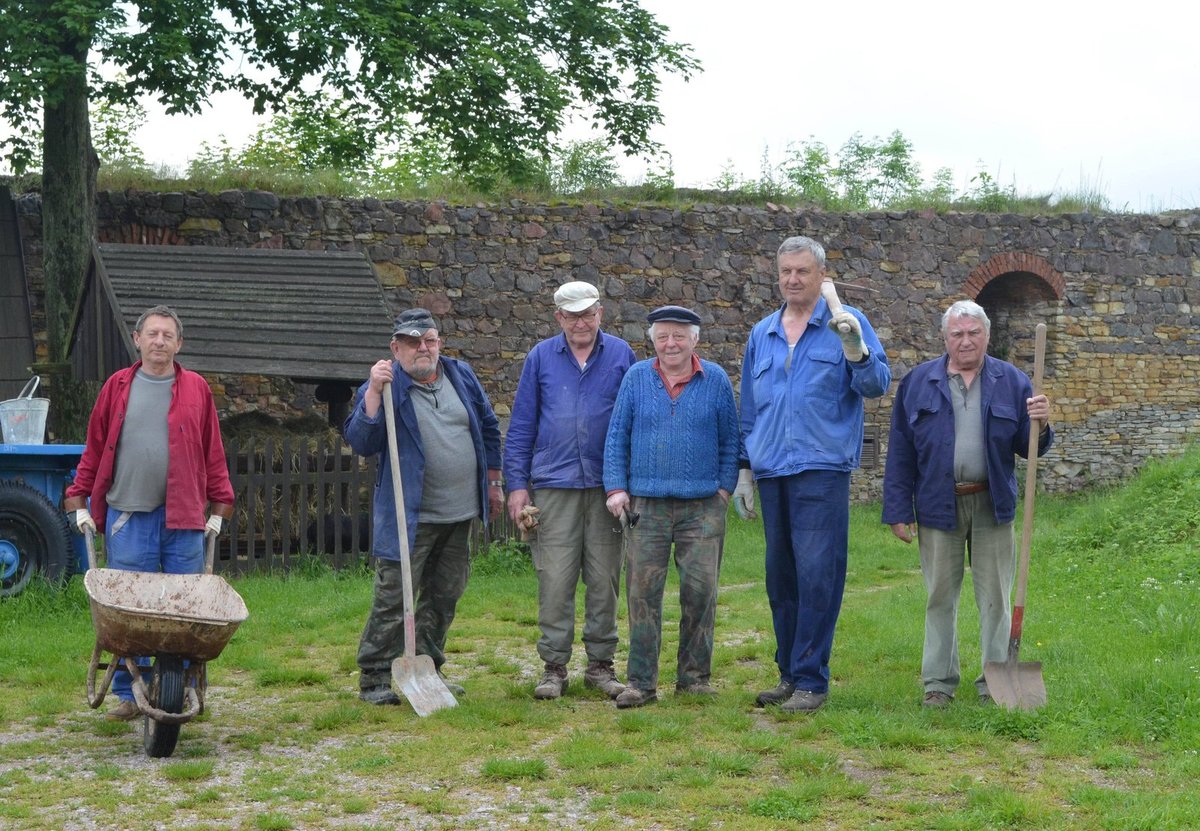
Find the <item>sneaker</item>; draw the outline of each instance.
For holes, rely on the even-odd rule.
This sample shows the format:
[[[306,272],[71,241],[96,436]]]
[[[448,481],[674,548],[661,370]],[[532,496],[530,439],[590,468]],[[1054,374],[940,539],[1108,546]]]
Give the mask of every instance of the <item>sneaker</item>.
[[[584,683],[586,687],[600,690],[611,699],[616,699],[627,687],[617,679],[612,661],[591,661],[585,671],[584,676]]]
[[[985,692],[986,693],[980,693],[979,698],[980,704],[984,706],[994,704],[994,700],[990,694]]]
[[[642,690],[632,687],[627,687],[615,698],[616,707],[622,709],[639,707],[657,700],[656,690]]]
[[[756,698],[756,705],[762,707],[769,705],[780,705],[790,699],[795,691],[795,685],[781,680],[777,686],[769,690],[763,691],[758,694]]]
[[[105,716],[107,720],[128,722],[137,719],[141,714],[135,702],[131,700],[121,700],[117,706],[107,712]]]
[[[683,695],[712,697],[718,694],[716,689],[707,683],[697,683],[688,685],[676,685],[676,695]]]
[[[940,709],[949,706],[953,700],[953,696],[941,691],[930,691],[925,693],[922,703],[923,707]]]
[[[810,691],[796,689],[788,700],[781,705],[781,710],[788,713],[807,712],[812,712],[820,708],[825,702],[827,698],[827,693],[818,693]]]
[[[374,705],[396,705],[400,704],[400,698],[389,686],[383,685],[371,687],[360,690],[359,697],[361,701]]]
[[[450,693],[456,697],[465,695],[465,688],[461,685],[451,681],[449,681],[439,669],[438,672],[438,676]]]
[[[535,688],[534,693],[534,698],[540,700],[550,700],[560,698],[568,686],[567,670],[565,665],[546,661],[543,676]]]

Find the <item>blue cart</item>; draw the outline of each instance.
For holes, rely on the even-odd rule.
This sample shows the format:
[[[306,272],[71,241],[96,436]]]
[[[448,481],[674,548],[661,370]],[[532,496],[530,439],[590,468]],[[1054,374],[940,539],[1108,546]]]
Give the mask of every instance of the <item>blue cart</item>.
[[[50,445],[0,444],[0,596],[14,595],[22,591],[34,574],[40,573],[53,582],[61,582],[74,573],[86,571],[88,563],[83,537],[72,533],[66,515],[61,509],[63,493],[84,451],[84,445]]]

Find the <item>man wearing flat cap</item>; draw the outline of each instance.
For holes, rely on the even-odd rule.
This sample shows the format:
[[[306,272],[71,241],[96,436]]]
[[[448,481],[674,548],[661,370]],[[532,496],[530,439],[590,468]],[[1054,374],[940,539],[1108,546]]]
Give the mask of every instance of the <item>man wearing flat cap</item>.
[[[626,579],[629,630],[628,687],[615,699],[618,708],[638,707],[656,700],[664,589],[672,551],[679,576],[681,610],[675,693],[707,696],[716,694],[710,683],[717,592],[728,501],[738,479],[739,427],[732,385],[724,369],[695,355],[702,319],[692,310],[677,306],[663,306],[648,314],[649,335],[657,357],[634,364],[623,379],[609,426],[605,450],[604,475],[608,511],[628,524]]]
[[[536,647],[545,667],[533,697],[543,700],[558,699],[567,688],[569,663],[575,635],[575,594],[581,576],[585,587],[582,639],[587,659],[583,682],[613,699],[625,689],[616,676],[613,662],[618,639],[617,614],[621,560],[621,525],[606,511],[603,478],[604,442],[611,412],[622,379],[635,357],[627,342],[601,331],[603,309],[596,286],[572,280],[554,292],[555,318],[563,332],[536,344],[526,357],[513,405],[503,456],[510,517],[518,523],[537,506],[536,523],[531,544],[538,580],[538,621],[541,634]]]
[[[403,652],[403,590],[397,523],[383,403],[384,384],[391,383],[412,576],[418,654],[429,655],[441,675],[447,634],[470,573],[468,542],[471,521],[503,509],[503,494],[500,481],[500,436],[498,419],[478,378],[465,362],[440,355],[441,340],[431,312],[417,307],[403,312],[396,320],[390,346],[393,360],[380,360],[371,367],[368,380],[357,391],[352,412],[344,424],[344,436],[355,452],[365,456],[378,454],[378,473],[374,497],[374,551],[376,566],[373,602],[356,657],[360,671],[360,699],[373,704],[399,704],[399,698],[390,687],[392,662]],[[446,683],[453,693],[462,694],[459,685]]]

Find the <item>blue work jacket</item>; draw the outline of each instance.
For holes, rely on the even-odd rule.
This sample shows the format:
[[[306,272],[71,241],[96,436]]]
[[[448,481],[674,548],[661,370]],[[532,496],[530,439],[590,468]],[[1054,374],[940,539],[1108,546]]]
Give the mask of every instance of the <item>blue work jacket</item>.
[[[351,448],[361,456],[379,455],[374,497],[374,555],[380,559],[400,560],[399,543],[384,410],[382,404],[374,419],[365,414],[364,396],[368,386],[368,381],[357,390],[353,408],[344,425],[344,435]],[[476,375],[465,362],[442,356],[438,372],[448,380],[457,392],[467,412],[473,448],[476,460],[479,500],[483,522],[488,522],[488,470],[500,468],[500,440],[499,423],[488,398]],[[397,441],[410,552],[414,545],[423,489],[425,458],[414,407],[410,397],[413,381],[396,362],[392,362],[394,380],[391,386],[397,421]]]
[[[866,317],[852,306],[843,307],[858,319],[869,355],[865,360],[853,364],[846,359],[839,336],[828,328],[830,313],[824,298],[819,298],[804,332],[794,349],[790,369],[786,369],[789,347],[781,320],[784,306],[755,325],[749,337],[742,366],[740,423],[745,453],[756,478],[787,476],[814,469],[848,472],[859,466],[864,422],[863,399],[883,396],[891,382],[891,371],[881,343]]]
[[[956,529],[957,519],[954,472],[955,419],[947,371],[948,355],[919,364],[901,381],[894,400],[883,487],[882,521],[889,525],[914,522],[947,531]],[[981,384],[981,408],[989,487],[997,524],[1014,520],[1017,497],[1014,456],[1027,456],[1030,425],[1026,400],[1033,395],[1029,378],[1010,363],[986,355],[976,382]],[[1038,456],[1043,455],[1053,442],[1053,429],[1039,437]]]
[[[526,357],[514,401],[504,449],[504,473],[508,491],[536,488],[584,489],[602,486],[605,440],[614,404],[624,375],[636,358],[630,346],[622,339],[601,332],[584,368],[579,368],[563,333],[536,344]]]

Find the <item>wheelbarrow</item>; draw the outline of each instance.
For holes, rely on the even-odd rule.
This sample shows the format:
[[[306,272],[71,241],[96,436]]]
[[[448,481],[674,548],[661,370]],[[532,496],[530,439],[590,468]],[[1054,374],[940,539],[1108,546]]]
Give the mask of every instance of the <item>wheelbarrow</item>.
[[[144,716],[144,748],[150,757],[168,757],[174,752],[181,725],[203,713],[207,686],[206,663],[218,657],[249,613],[242,598],[222,577],[212,574],[216,534],[207,534],[206,572],[202,574],[170,574],[97,568],[91,530],[86,533],[89,568],[84,577],[96,638],[87,678],[88,704],[94,709],[101,705],[118,668],[122,666],[133,676],[132,690],[138,711]],[[134,656],[154,656],[153,667],[138,667]],[[104,652],[112,653],[112,661],[101,661]],[[100,669],[106,670],[98,686],[96,678]]]

